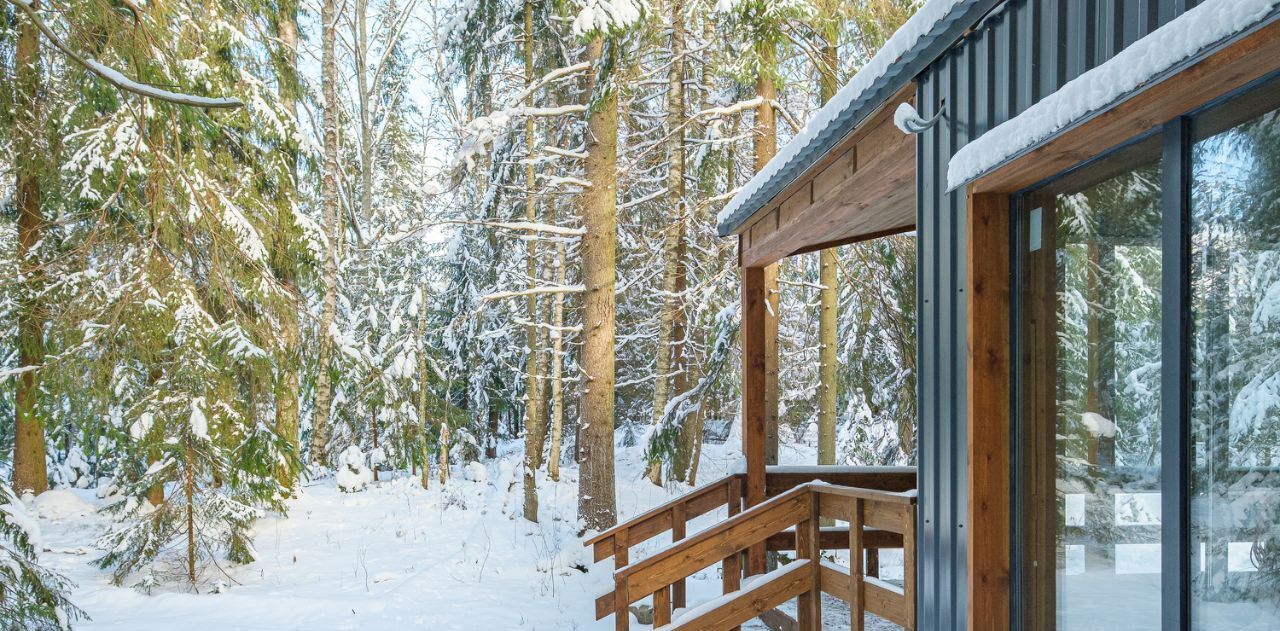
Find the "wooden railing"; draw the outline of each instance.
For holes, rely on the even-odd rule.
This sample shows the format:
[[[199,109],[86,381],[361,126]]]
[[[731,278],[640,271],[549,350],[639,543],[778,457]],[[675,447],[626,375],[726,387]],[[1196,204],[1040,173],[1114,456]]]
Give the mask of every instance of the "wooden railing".
[[[850,603],[852,629],[862,630],[864,614],[868,611],[908,629],[915,629],[915,494],[837,486],[819,482],[804,483],[691,536],[679,538],[662,551],[633,564],[619,563],[614,574],[614,590],[597,599],[597,619],[613,613],[617,630],[629,629],[629,605],[652,596],[654,628],[672,629],[730,629],[773,610],[790,599],[798,599],[798,629],[807,630],[821,629],[821,591]],[[658,516],[663,511],[687,511],[695,504],[705,506],[718,491],[702,489],[687,497],[682,509],[667,504],[587,542],[591,546],[611,540],[616,560],[626,562],[627,535],[636,532],[653,537],[659,524],[680,522],[678,513]],[[797,559],[764,576],[749,578],[743,588],[742,553],[752,546],[786,536],[793,536]],[[904,549],[904,582],[901,588],[867,575],[862,557],[873,537],[899,543]],[[675,590],[686,578],[717,563],[722,563],[723,596],[686,612],[673,622],[673,609],[683,608],[683,593],[677,601]],[[819,525],[824,518],[849,522],[846,542],[837,542]],[[850,549],[850,569],[822,560],[819,552],[823,549]],[[721,485],[731,509],[741,482],[733,476],[709,486]]]

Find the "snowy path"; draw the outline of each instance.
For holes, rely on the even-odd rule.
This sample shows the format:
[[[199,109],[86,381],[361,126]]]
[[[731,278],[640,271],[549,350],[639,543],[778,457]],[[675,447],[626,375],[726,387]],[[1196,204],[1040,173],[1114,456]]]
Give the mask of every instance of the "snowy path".
[[[593,598],[609,588],[611,564],[592,565],[575,528],[577,469],[566,468],[561,483],[542,482],[540,524],[528,524],[521,517],[521,486],[513,474],[520,445],[506,445],[502,458],[487,467],[458,471],[443,492],[438,484],[424,492],[409,478],[386,480],[362,493],[338,493],[331,478],[310,483],[290,506],[289,517],[264,517],[255,527],[258,561],[245,566],[207,572],[202,594],[190,592],[177,583],[147,594],[131,588],[112,586],[109,574],[90,564],[100,553],[93,545],[109,521],[92,511],[100,504],[91,491],[57,491],[37,510],[44,533],[43,561],[78,583],[72,599],[93,618],[77,628],[147,630],[204,629],[380,629],[425,628],[443,630],[514,629],[610,629],[613,620],[593,621]],[[642,464],[637,449],[620,452],[618,498],[622,516],[634,515],[686,489],[659,489],[641,480]],[[701,463],[703,480],[713,479],[736,467],[738,453],[710,444]],[[689,584],[691,604],[719,594],[718,570],[712,567]],[[791,449],[783,460],[802,463],[813,456],[803,448]],[[697,519],[690,529],[695,532],[719,517]],[[826,609],[837,619],[847,619],[834,602]],[[211,593],[218,580],[227,585],[220,593]],[[642,546],[634,558],[649,554]],[[666,543],[656,539],[648,548]]]

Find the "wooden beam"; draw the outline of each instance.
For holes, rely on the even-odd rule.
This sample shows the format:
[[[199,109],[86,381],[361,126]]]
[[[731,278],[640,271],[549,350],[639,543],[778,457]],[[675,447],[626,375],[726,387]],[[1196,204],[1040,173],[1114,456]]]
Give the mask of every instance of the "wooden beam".
[[[748,507],[757,505],[765,500],[765,426],[766,342],[765,269],[757,267],[745,267],[741,269],[742,283],[741,335],[742,339],[742,386],[743,450],[746,460],[746,503]],[[764,555],[763,544],[749,550],[747,575],[759,574],[764,572]]]
[[[916,227],[914,223],[910,223],[878,232],[860,233],[854,236],[841,238],[805,246],[788,254],[788,257],[871,240],[883,237],[902,234],[914,231]]]
[[[903,492],[917,489],[917,473],[914,467],[839,466],[797,467],[782,466],[768,468],[766,474],[766,496],[771,497],[781,494],[797,486],[818,480],[838,486],[895,492]]]
[[[1218,51],[1130,97],[1124,101],[1056,136],[1048,143],[1032,150],[976,181],[972,188],[977,193],[1018,191],[1044,180],[1114,147],[1148,132],[1162,124],[1280,69],[1280,21],[1273,21]]]
[[[1010,487],[1011,379],[1011,244],[1009,195],[1001,194],[970,194],[968,201],[968,352],[967,356],[968,474],[968,628],[974,631],[1000,631],[1010,629],[1011,544]]]

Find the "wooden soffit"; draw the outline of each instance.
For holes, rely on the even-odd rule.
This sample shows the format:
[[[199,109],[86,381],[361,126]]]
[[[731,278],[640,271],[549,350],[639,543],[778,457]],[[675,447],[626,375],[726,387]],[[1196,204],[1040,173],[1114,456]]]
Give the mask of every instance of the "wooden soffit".
[[[765,206],[753,215],[738,228],[740,264],[745,267],[762,267],[791,255],[914,229],[916,216],[916,138],[897,129],[893,121],[894,111],[901,102],[914,102],[915,84],[911,82],[886,102],[827,154]]]

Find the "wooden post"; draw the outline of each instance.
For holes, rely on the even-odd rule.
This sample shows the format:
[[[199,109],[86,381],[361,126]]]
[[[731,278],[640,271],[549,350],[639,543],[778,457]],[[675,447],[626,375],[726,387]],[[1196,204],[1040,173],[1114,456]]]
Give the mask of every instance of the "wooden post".
[[[916,541],[917,505],[912,504],[907,509],[903,525],[904,559],[904,569],[903,590],[906,610],[904,631],[912,631],[916,630],[917,614],[916,570],[917,566]]]
[[[865,627],[864,572],[863,561],[864,537],[864,500],[860,498],[854,498],[849,525],[850,585],[850,601],[851,631],[863,631]]]
[[[763,268],[764,272],[765,319],[764,392],[764,461],[767,466],[778,465],[779,447],[778,439],[780,402],[778,345],[780,314],[779,263],[773,263]]]
[[[653,594],[653,627],[656,628],[670,623],[672,614],[671,599],[671,586],[667,585]]]
[[[742,419],[743,450],[746,460],[747,476],[746,503],[749,508],[763,502],[765,494],[766,342],[765,269],[756,267],[743,267],[742,272],[742,302],[741,325],[742,351]],[[750,547],[748,553],[747,574],[752,575],[765,573],[764,544]]]
[[[620,631],[627,631],[629,627],[629,599],[626,581],[622,579],[615,579],[615,630]],[[614,534],[614,546],[615,576],[617,570],[629,565],[629,532],[624,528]]]
[[[1010,550],[1011,518],[1010,514],[1011,316],[1011,255],[1010,210],[1008,194],[971,194],[968,200],[968,352],[967,360],[968,468],[968,626],[969,630],[998,631],[1009,630],[1011,569]]]
[[[820,631],[822,627],[821,600],[820,548],[819,515],[820,500],[816,494],[810,492],[807,496],[809,507],[807,511],[807,518],[797,524],[795,528],[797,558],[808,559],[813,580],[811,589],[799,596],[797,604],[797,627],[799,631]]]
[[[687,506],[683,503],[678,503],[672,507],[672,537],[673,543],[681,541],[686,536],[687,516]],[[687,606],[686,599],[686,580],[682,577],[672,586],[672,598],[675,608],[683,608]]]

